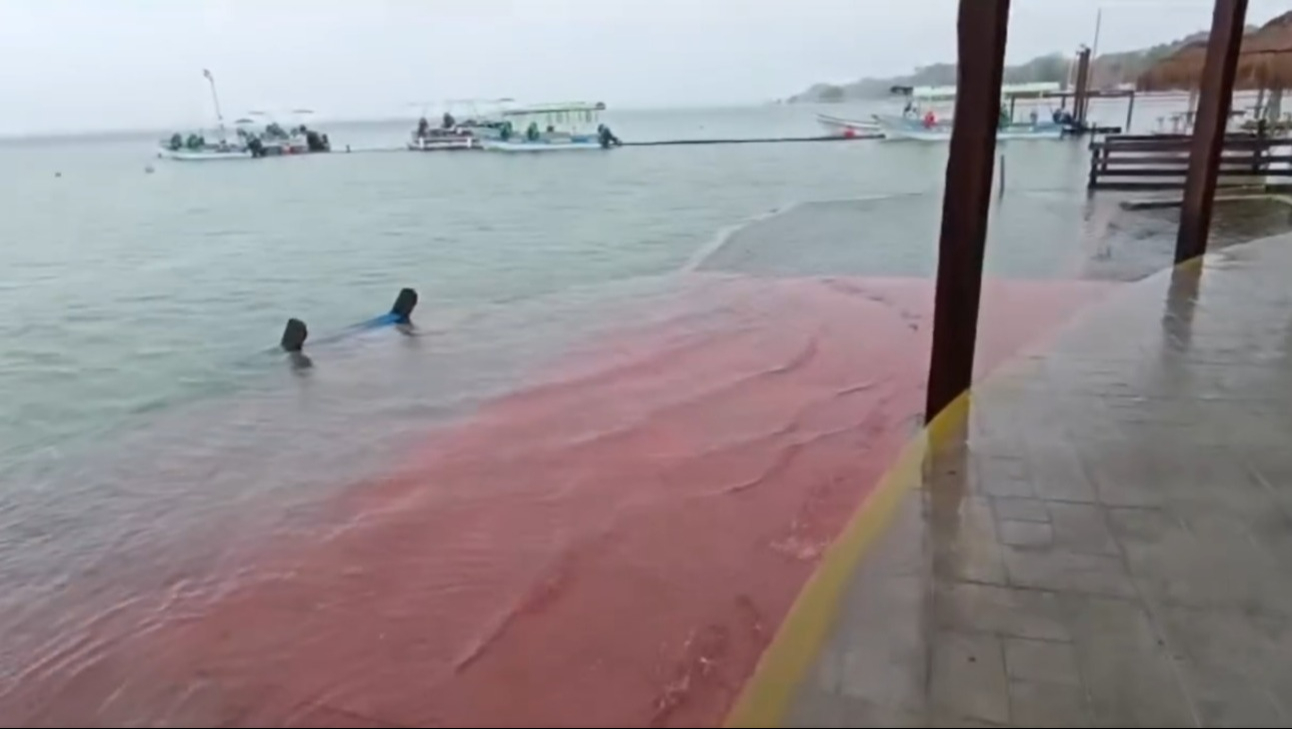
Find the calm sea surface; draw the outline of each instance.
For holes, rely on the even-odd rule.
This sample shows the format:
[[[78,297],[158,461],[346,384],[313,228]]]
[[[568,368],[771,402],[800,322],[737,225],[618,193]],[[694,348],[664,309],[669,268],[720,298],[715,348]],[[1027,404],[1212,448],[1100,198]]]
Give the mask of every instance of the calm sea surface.
[[[543,156],[437,155],[369,151],[257,163],[183,164],[153,159],[154,134],[122,137],[0,141],[0,388],[0,465],[184,401],[249,386],[281,364],[268,354],[288,316],[301,317],[317,337],[382,311],[401,285],[420,290],[422,325],[461,333],[464,320],[488,330],[527,315],[569,334],[542,309],[701,265],[728,231],[796,204],[846,201],[841,205],[800,208],[751,226],[710,264],[759,271],[924,275],[931,273],[946,147],[875,142],[622,149],[613,154]],[[1029,201],[1003,205],[990,265],[1003,275],[1069,275],[1082,220],[1091,216],[1079,197],[1085,171],[1084,142],[1005,146],[1006,187]],[[768,107],[705,112],[622,112],[607,119],[628,140],[818,135],[812,107]],[[399,149],[408,128],[391,124],[330,127],[336,149]],[[846,202],[891,194],[909,196],[896,204]],[[863,116],[869,110],[832,107],[830,112]],[[1119,121],[1123,111],[1109,107],[1106,121]],[[1144,124],[1152,123],[1153,111],[1139,110]]]

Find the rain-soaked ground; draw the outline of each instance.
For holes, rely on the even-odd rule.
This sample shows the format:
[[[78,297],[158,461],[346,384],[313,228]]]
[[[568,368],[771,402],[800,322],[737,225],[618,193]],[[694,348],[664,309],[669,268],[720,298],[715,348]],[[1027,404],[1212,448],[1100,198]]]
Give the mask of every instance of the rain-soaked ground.
[[[314,370],[278,372],[254,391],[169,412],[68,462],[55,457],[30,462],[8,478],[17,497],[5,501],[0,559],[0,724],[19,726],[280,726],[713,725],[720,719],[821,553],[910,433],[922,405],[932,303],[930,277],[941,198],[922,195],[799,205],[747,226],[703,252],[680,274],[562,295],[442,327],[429,315],[418,338],[384,330],[313,350]],[[1089,302],[1170,262],[1175,212],[1124,212],[1111,197],[1092,205],[1053,192],[1007,196],[996,209],[989,255],[1009,257],[1011,274],[990,277],[985,290],[978,372],[1045,337]],[[1216,244],[1232,244],[1289,228],[1287,206],[1249,201],[1220,207]],[[862,243],[886,236],[928,242],[880,259]]]

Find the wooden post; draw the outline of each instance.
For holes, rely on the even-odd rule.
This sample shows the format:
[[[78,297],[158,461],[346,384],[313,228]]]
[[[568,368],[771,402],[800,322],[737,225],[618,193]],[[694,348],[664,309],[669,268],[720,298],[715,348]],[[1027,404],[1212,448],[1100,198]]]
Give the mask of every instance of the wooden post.
[[[1092,145],[1091,150],[1091,158],[1087,189],[1091,190],[1095,189],[1098,183],[1098,176],[1100,171],[1100,167],[1099,163],[1102,152],[1098,146]]]
[[[989,209],[990,205],[1010,0],[960,0],[958,20],[958,85],[950,150],[946,171],[933,322],[933,338],[925,415],[926,424],[971,386],[972,379]]]
[[[1074,107],[1073,111],[1075,122],[1083,128],[1086,124],[1089,101],[1088,92],[1090,69],[1090,60],[1091,50],[1084,47],[1078,54],[1078,66],[1076,84],[1074,92]]]
[[[1201,85],[1201,90],[1194,130],[1175,255],[1177,264],[1205,253],[1211,224],[1220,158],[1223,149],[1241,43],[1244,32],[1248,0],[1216,0],[1211,31]]]

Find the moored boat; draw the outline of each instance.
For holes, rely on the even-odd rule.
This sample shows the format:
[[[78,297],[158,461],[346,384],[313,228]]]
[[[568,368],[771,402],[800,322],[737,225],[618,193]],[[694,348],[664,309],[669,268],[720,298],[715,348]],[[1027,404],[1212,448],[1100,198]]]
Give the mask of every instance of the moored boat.
[[[829,135],[847,138],[879,137],[883,134],[878,121],[872,120],[865,121],[840,117],[824,114],[817,114],[817,122]]]
[[[953,126],[950,120],[930,120],[928,116],[921,118],[893,115],[875,115],[876,123],[886,138],[897,140],[911,140],[929,142],[944,142],[950,140]],[[999,126],[997,132],[997,141],[1020,140],[1059,140],[1066,134],[1066,126],[1057,123],[1040,121],[1036,123],[1006,123]]]
[[[480,145],[472,129],[459,125],[451,113],[445,111],[440,127],[432,127],[425,116],[420,118],[417,127],[410,136],[408,148],[414,151],[437,151],[478,149]]]
[[[213,74],[205,68],[203,74],[209,84],[217,120],[217,141],[209,143],[201,132],[184,135],[177,133],[159,143],[158,157],[179,161],[210,161],[250,159],[271,156],[282,156],[330,151],[330,141],[327,135],[307,128],[303,122],[287,130],[271,118],[261,133],[251,128],[257,123],[250,118],[237,119],[234,139],[230,139],[222,114]],[[298,117],[314,113],[309,110],[299,109],[291,113]],[[269,116],[263,112],[251,112],[252,115]]]
[[[954,86],[932,87],[910,87],[896,86],[891,93],[903,95],[907,101],[901,114],[877,114],[873,117],[886,138],[896,140],[911,140],[929,142],[944,142],[950,140],[953,127],[951,116],[939,117],[933,109],[939,104],[947,105],[954,102],[957,93]],[[1059,140],[1068,133],[1068,125],[1057,120],[1043,119],[1033,110],[1029,121],[1014,122],[1014,109],[1018,100],[1042,100],[1059,91],[1059,84],[1047,83],[1003,85],[997,136],[998,141],[1017,140]]]
[[[606,125],[600,122],[600,113],[606,108],[603,103],[572,102],[508,109],[502,112],[502,124],[497,138],[482,139],[483,147],[488,150],[508,152],[542,152],[607,149],[621,145],[620,141]]]
[[[267,122],[262,131],[256,131],[254,120],[244,118],[237,121],[237,132],[240,139],[250,150],[255,157],[285,156],[327,152],[331,151],[330,139],[327,134],[308,128],[304,122],[305,118],[315,112],[307,109],[298,109],[290,111],[294,121],[286,128],[269,113],[261,111],[251,111],[249,115],[259,117]]]
[[[513,102],[510,98],[494,99],[466,99],[411,104],[421,108],[421,116],[406,145],[409,150],[420,151],[476,150],[485,148],[482,141],[499,138],[505,125],[500,112],[504,105]],[[433,126],[428,119],[428,110],[435,105],[442,107],[443,112],[438,126]]]
[[[211,161],[248,159],[253,156],[252,151],[242,142],[235,143],[228,140],[213,73],[208,69],[203,69],[203,75],[209,84],[217,120],[218,141],[211,143],[207,142],[203,133],[191,133],[186,136],[178,132],[159,142],[158,157],[180,161]]]

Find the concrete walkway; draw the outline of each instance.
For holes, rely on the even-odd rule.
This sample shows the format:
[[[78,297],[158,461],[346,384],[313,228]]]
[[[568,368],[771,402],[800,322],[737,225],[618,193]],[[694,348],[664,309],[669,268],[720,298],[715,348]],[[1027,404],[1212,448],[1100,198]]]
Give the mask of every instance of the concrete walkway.
[[[904,456],[836,543],[777,635],[729,719],[729,725],[868,726],[1286,726],[1292,719],[1292,237],[1245,245],[1128,287],[1078,319],[1051,344],[1012,363],[950,409]]]

